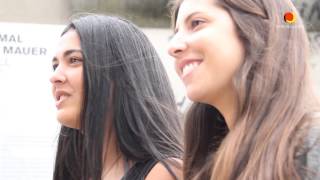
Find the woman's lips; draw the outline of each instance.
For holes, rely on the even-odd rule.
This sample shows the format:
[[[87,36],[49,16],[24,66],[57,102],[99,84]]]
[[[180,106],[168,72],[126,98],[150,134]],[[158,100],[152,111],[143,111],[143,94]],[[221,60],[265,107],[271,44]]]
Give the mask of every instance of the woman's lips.
[[[60,96],[59,96],[58,100],[56,102],[56,106],[59,110],[60,109],[63,102],[64,101],[68,98],[68,95],[62,95]]]
[[[59,90],[58,89],[55,93],[56,107],[59,109],[61,106],[62,102],[64,102],[70,95],[70,94],[66,92],[68,91]]]

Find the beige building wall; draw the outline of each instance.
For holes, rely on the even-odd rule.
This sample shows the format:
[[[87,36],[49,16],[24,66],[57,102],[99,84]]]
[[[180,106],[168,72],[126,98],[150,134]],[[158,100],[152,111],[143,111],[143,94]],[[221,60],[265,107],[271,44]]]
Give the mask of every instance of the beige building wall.
[[[123,8],[126,6],[137,6],[140,4],[144,5],[145,1],[151,2],[154,1],[156,7],[161,4],[165,4],[166,0],[0,0],[0,22],[18,22],[54,24],[60,24],[66,22],[71,15],[71,14],[84,11],[94,12],[96,10],[102,5],[107,6],[123,6]],[[293,0],[293,2],[301,14],[308,29],[314,31],[320,31],[320,0]],[[155,8],[150,10],[155,11]],[[163,3],[156,3],[161,1]]]
[[[19,22],[30,23],[53,24],[58,24],[65,23],[70,15],[70,5],[69,1],[65,0],[0,0],[0,22]]]

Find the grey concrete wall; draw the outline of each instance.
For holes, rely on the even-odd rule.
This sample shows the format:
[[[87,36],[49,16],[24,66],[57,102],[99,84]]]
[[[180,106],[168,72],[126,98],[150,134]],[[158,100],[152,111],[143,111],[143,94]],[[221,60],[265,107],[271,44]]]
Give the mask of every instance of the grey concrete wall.
[[[293,0],[293,2],[297,8],[300,13],[300,14],[304,20],[304,22],[306,26],[309,31],[320,31],[320,0]]]
[[[315,83],[315,88],[316,92],[319,96],[320,98],[320,32],[311,32],[313,33],[309,33],[309,37],[311,45],[311,54],[310,61],[312,69],[312,76],[313,80]]]

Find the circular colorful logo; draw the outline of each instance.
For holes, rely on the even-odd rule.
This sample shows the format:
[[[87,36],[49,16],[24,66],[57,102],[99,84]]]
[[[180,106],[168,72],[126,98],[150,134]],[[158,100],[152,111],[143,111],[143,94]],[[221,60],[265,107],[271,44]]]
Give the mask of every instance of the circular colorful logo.
[[[286,12],[284,15],[284,21],[289,24],[292,24],[296,22],[296,15],[292,12]]]

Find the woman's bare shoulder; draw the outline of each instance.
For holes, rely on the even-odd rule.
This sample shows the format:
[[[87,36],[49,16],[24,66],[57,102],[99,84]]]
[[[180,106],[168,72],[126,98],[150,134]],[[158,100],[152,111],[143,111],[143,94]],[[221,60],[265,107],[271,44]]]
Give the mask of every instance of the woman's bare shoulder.
[[[148,180],[175,180],[175,178],[169,171],[165,165],[160,162],[158,162],[150,171],[146,177],[145,179]],[[168,163],[169,166],[178,179],[178,180],[182,179],[182,160],[174,158],[171,158],[169,161],[174,163]]]

